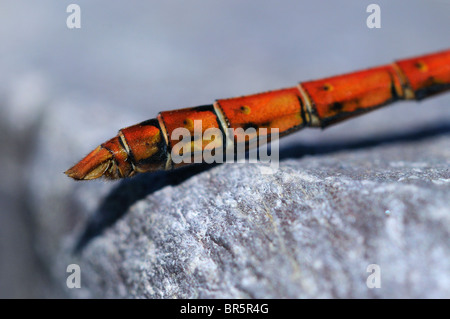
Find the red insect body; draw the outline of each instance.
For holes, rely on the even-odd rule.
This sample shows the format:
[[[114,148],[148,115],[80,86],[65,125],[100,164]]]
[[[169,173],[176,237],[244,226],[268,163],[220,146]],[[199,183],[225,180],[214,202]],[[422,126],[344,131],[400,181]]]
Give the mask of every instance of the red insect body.
[[[77,164],[65,173],[69,176],[78,180],[98,178],[102,176],[111,179],[126,177],[142,172],[176,168],[181,165],[173,163],[170,153],[177,141],[172,139],[172,133],[178,128],[186,128],[194,138],[189,144],[200,138],[200,151],[205,149],[211,140],[203,140],[202,135],[207,129],[214,128],[226,132],[228,128],[238,129],[257,128],[279,128],[280,137],[304,127],[325,127],[329,125],[403,99],[415,99],[419,100],[450,89],[450,50],[442,52],[404,60],[388,65],[320,80],[301,83],[295,87],[240,97],[216,100],[215,104],[171,111],[163,112],[157,118],[120,130],[118,136],[101,145],[89,154]],[[246,141],[261,138],[257,130],[253,136],[246,136]],[[202,126],[198,132],[194,124],[200,119]],[[239,140],[242,131],[236,130],[234,139]],[[223,139],[216,141],[216,145],[227,146]]]

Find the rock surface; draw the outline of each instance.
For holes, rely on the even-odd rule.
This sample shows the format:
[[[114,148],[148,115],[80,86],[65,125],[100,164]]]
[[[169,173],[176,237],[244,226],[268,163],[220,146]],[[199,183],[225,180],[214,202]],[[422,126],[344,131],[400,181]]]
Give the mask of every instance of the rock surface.
[[[388,297],[401,298],[450,297],[450,216],[449,212],[450,184],[450,137],[444,137],[401,144],[394,142],[383,146],[349,152],[343,151],[282,161],[278,169],[269,174],[261,164],[224,164],[193,176],[176,187],[167,186],[121,209],[126,209],[125,215],[101,235],[93,239],[82,252],[77,261],[83,270],[83,288],[88,296],[103,297],[196,298],[269,298]],[[127,198],[135,196],[135,189],[150,189],[152,177],[146,176],[120,185],[113,192]],[[378,264],[381,269],[381,289],[369,289],[366,284],[370,264]],[[102,215],[109,212],[98,210]]]
[[[281,149],[279,167],[274,169],[261,164],[225,164],[212,167],[194,166],[175,171],[141,175],[118,183],[92,182],[74,182],[61,174],[74,159],[81,157],[71,145],[81,145],[85,137],[63,130],[51,135],[67,114],[72,114],[71,120],[78,128],[93,125],[74,110],[68,113],[70,104],[58,111],[46,113],[32,140],[36,146],[31,157],[24,164],[27,174],[23,175],[24,197],[32,227],[33,248],[58,296],[79,297],[222,298],[384,297],[450,297],[450,171],[450,122],[409,129],[374,137],[339,141],[339,132],[329,142],[317,141],[285,144]],[[80,265],[82,273],[82,289],[66,288],[67,266],[74,263]],[[381,289],[370,289],[366,286],[367,268],[371,263],[381,266]],[[103,105],[91,105],[91,111],[102,113]],[[336,132],[345,129],[347,124],[329,130]],[[403,112],[401,106],[393,112]]]

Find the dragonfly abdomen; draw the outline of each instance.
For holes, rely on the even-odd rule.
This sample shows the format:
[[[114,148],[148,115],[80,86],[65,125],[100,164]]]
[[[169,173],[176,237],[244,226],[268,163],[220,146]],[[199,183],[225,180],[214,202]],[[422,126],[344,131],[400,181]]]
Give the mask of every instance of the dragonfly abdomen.
[[[224,149],[229,147],[230,142],[243,141],[248,145],[265,137],[269,141],[271,129],[277,129],[280,137],[305,127],[324,127],[378,108],[402,99],[422,99],[450,89],[450,49],[443,52],[402,60],[392,64],[352,73],[313,81],[303,82],[294,87],[227,99],[219,99],[214,104],[163,112],[158,117],[121,130],[117,136],[98,147],[65,173],[75,179],[94,179],[102,176],[111,179],[133,176],[135,173],[175,168],[185,164],[174,161],[173,155],[189,151],[194,162],[203,161],[203,152],[209,148]],[[186,133],[190,138],[181,138]]]

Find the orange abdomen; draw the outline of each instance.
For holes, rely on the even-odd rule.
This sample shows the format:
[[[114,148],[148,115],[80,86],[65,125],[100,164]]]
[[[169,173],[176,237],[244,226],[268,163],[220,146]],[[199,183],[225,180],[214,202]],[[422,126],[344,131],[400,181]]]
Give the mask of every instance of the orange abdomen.
[[[264,136],[270,139],[272,129],[276,129],[281,137],[304,127],[324,127],[342,120],[362,114],[401,99],[415,99],[419,100],[450,89],[450,50],[399,61],[392,64],[319,80],[304,82],[294,87],[245,96],[217,100],[214,104],[159,113],[158,119],[152,119],[119,131],[119,135],[98,147],[65,173],[76,179],[93,179],[102,176],[113,179],[130,176],[140,172],[174,168],[185,164],[174,162],[174,155],[186,155],[190,158],[204,160],[204,151],[214,148],[228,148],[228,143],[245,143],[246,147],[255,141],[260,142]],[[180,138],[185,132],[188,138]]]

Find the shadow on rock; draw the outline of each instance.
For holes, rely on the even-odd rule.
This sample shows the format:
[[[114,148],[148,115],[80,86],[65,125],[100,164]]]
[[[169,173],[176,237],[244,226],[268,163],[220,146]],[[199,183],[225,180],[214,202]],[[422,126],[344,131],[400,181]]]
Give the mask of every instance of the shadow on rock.
[[[117,185],[102,202],[99,207],[93,215],[88,221],[84,231],[79,238],[73,252],[78,253],[94,238],[99,235],[107,228],[112,225],[126,213],[131,205],[151,194],[169,185],[177,185],[185,181],[191,177],[220,164],[198,164],[196,165],[188,166],[172,171],[165,171],[141,174],[133,178],[124,180]],[[300,143],[294,144],[280,150],[280,160],[292,158],[300,158],[306,155],[328,154],[345,150],[359,149],[377,146],[381,144],[385,144],[416,141],[450,133],[450,123],[442,123],[410,131],[380,136],[373,138],[367,138],[354,141],[347,141],[328,143],[318,143],[314,144]]]
[[[74,249],[74,253],[80,253],[87,244],[94,238],[99,235],[107,228],[112,225],[126,213],[131,205],[151,194],[169,185],[177,185],[194,176],[211,168],[219,164],[198,164],[184,167],[171,171],[164,171],[140,174],[135,177],[123,180],[105,197],[93,215],[88,219],[87,224],[83,232],[79,238]]]
[[[350,141],[344,141],[329,143],[323,143],[323,142],[314,144],[306,143],[295,143],[287,147],[280,150],[280,160],[300,158],[306,155],[313,155],[328,154],[345,150],[363,149],[364,148],[374,147],[382,144],[386,144],[408,142],[418,141],[423,139],[430,138],[442,135],[450,134],[450,122],[446,123],[442,123],[403,132],[395,133],[391,133],[375,137],[366,138]]]

